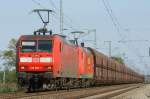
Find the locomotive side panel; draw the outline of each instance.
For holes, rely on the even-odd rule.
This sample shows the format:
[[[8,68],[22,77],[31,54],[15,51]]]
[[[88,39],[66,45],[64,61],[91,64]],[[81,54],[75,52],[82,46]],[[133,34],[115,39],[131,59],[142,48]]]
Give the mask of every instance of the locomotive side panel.
[[[85,55],[84,58],[85,56],[84,61],[84,67],[85,73],[84,71],[85,78],[93,78],[94,68],[93,70],[94,66],[93,57],[91,52],[86,48],[83,48],[84,50]]]
[[[78,72],[78,50],[76,46],[70,44],[65,40],[61,38],[60,37],[59,48],[58,47],[59,51],[54,53],[55,55],[56,53],[56,57],[59,58],[60,58],[59,67],[60,65],[59,72],[58,70],[59,77],[73,78],[77,78]],[[60,56],[57,56],[57,53],[60,53]]]
[[[78,47],[79,53],[79,64],[78,68],[79,78],[86,78],[93,79],[93,78],[94,74],[93,76],[94,70],[94,65],[93,56],[91,52],[86,48],[80,47]]]

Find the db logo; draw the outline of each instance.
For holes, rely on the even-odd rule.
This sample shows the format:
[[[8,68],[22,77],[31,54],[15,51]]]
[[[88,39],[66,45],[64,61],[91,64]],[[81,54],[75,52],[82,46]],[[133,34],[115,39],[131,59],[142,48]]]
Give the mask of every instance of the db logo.
[[[39,62],[39,58],[33,58],[33,62]]]

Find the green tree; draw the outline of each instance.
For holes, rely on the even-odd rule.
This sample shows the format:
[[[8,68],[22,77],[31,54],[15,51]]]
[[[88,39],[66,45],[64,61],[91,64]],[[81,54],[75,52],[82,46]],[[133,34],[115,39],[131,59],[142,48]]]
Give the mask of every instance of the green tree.
[[[4,67],[6,71],[8,71],[15,67],[16,63],[16,44],[17,40],[15,39],[11,39],[9,42],[8,49],[5,50],[0,52],[0,57],[3,61],[3,65],[6,67]]]
[[[122,64],[125,64],[124,60],[120,57],[118,56],[114,56],[111,58]]]

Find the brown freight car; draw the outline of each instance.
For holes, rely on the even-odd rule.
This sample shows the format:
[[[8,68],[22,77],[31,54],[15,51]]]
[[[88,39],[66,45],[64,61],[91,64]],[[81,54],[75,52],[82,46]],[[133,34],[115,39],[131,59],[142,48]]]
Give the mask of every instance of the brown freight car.
[[[144,81],[143,76],[130,69],[130,68],[125,65],[118,62],[110,58],[102,53],[97,51],[97,50],[91,48],[87,48],[92,52],[94,60],[94,79],[96,84],[115,84],[132,83],[137,83],[142,82]]]

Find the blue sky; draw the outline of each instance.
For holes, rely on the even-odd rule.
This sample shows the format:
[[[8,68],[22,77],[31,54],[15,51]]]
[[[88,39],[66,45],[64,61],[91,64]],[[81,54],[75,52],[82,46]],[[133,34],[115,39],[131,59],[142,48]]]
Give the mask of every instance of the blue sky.
[[[102,0],[64,0],[64,15],[65,20],[64,24],[66,29],[67,28],[71,30],[65,31],[65,35],[72,31],[69,27],[72,27],[79,30],[88,29],[97,29],[97,44],[100,50],[106,54],[108,54],[108,45],[103,42],[111,39],[112,43],[112,55],[118,55],[123,57],[124,54],[126,62],[131,68],[135,68],[139,71],[143,73],[150,72],[150,62],[148,57],[141,58],[140,56],[148,56],[148,47],[150,47],[150,42],[136,42],[118,43],[119,40],[149,40],[150,24],[150,5],[149,7],[150,1],[148,0],[108,0],[112,10],[114,14],[122,28],[119,28],[119,33],[118,33],[111,20],[103,4]],[[32,34],[32,32],[42,26],[41,22],[37,16],[30,12],[36,8],[46,8],[55,10],[56,13],[51,16],[52,21],[48,28],[54,29],[54,33],[59,33],[59,0],[33,0],[41,4],[40,6],[31,0],[2,0],[0,3],[0,45],[1,45],[0,50],[3,50],[7,48],[8,41],[12,38],[17,38],[23,34]],[[91,34],[83,39],[93,39],[93,34]],[[53,2],[57,8],[56,8],[50,3]],[[90,46],[93,44],[88,43],[86,44]]]

